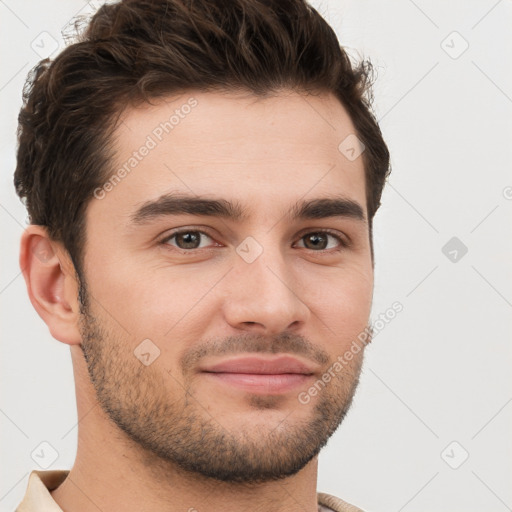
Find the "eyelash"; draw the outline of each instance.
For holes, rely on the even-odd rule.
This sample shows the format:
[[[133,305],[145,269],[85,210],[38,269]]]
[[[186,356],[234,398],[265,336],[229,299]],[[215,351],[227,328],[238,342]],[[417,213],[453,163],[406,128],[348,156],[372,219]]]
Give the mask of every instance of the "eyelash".
[[[308,235],[313,234],[326,234],[336,238],[339,243],[339,247],[334,249],[322,249],[317,251],[310,249],[312,252],[321,254],[323,253],[330,254],[339,252],[345,249],[349,246],[349,243],[343,239],[334,231],[327,229],[318,229],[320,230],[315,230],[304,233],[298,240],[301,240]],[[177,231],[176,231],[162,239],[161,239],[159,243],[167,248],[169,247],[168,242],[178,235],[185,233],[199,233],[213,239],[213,237],[205,231],[197,229],[182,229]],[[170,246],[175,250],[180,251],[183,253],[192,253],[207,249],[206,247],[189,249],[182,249],[178,247]]]

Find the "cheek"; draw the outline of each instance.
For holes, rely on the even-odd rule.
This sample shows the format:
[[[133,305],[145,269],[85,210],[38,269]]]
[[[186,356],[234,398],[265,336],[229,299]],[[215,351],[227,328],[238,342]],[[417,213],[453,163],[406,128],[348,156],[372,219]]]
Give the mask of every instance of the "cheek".
[[[339,343],[348,344],[365,330],[368,323],[372,305],[373,283],[373,275],[371,271],[367,272],[357,271],[353,269],[347,269],[326,276],[322,279],[316,278],[313,283],[305,284],[304,296],[309,298],[306,302],[314,314],[313,321],[315,317],[319,318],[328,337],[336,337]]]
[[[188,338],[200,333],[208,318],[203,308],[208,302],[205,297],[222,275],[217,272],[203,273],[199,277],[197,272],[179,267],[158,268],[153,264],[130,264],[119,260],[115,265],[105,265],[93,273],[91,284],[91,294],[116,321],[134,338],[158,340],[165,345],[176,336],[182,339],[185,332]]]

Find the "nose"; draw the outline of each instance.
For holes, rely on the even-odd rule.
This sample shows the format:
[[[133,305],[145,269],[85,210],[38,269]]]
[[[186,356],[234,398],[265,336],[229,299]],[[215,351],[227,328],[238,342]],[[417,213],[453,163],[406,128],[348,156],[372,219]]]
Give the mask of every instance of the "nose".
[[[255,260],[250,263],[237,256],[234,269],[228,274],[228,279],[225,283],[223,309],[225,320],[235,329],[270,335],[278,334],[288,330],[296,330],[306,322],[311,314],[309,307],[305,303],[304,293],[289,264],[284,260],[278,248],[274,250],[267,249]]]

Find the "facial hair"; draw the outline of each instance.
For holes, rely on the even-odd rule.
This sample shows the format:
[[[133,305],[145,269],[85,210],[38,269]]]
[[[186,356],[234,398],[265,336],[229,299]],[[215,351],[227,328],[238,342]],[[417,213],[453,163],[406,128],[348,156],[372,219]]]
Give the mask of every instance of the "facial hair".
[[[327,369],[332,363],[326,353],[315,347],[301,336],[285,333],[271,339],[256,335],[238,336],[198,344],[183,355],[180,361],[182,373],[179,380],[161,369],[161,365],[144,366],[133,354],[130,337],[106,317],[102,320],[100,314],[91,314],[88,299],[82,303],[80,322],[82,341],[81,345],[90,378],[96,392],[98,403],[113,423],[142,449],[146,463],[152,460],[169,465],[182,472],[219,481],[242,484],[257,484],[283,479],[300,471],[317,455],[340,425],[350,407],[359,380],[363,351],[333,377],[327,385],[318,391],[314,404],[305,405],[296,400],[296,408],[309,407],[311,411],[307,418],[295,418],[292,410],[282,421],[263,429],[247,423],[235,431],[220,423],[194,396],[193,386],[187,379],[188,371],[207,355],[233,354],[234,352],[301,353],[324,363]],[[250,395],[249,404],[256,410],[277,409],[285,397],[277,395]]]

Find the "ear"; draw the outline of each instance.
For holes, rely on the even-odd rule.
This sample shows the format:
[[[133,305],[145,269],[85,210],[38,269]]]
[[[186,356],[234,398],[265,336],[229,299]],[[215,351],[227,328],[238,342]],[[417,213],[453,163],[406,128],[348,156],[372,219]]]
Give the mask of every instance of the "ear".
[[[71,345],[78,345],[82,342],[78,325],[79,314],[78,291],[78,284],[73,265],[68,253],[61,244],[50,239],[44,226],[30,225],[25,230],[21,238],[19,263],[25,280],[30,301],[39,315],[47,325],[52,336],[59,341]]]

